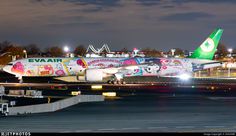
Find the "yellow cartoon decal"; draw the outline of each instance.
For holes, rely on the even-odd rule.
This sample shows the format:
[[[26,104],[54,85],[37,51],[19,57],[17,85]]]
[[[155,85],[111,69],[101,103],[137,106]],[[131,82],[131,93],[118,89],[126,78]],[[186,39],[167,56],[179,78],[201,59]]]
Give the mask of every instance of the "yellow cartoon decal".
[[[26,73],[27,76],[35,76],[35,74],[34,70],[27,70]]]
[[[53,75],[54,71],[52,66],[49,64],[47,65],[43,65],[38,67],[38,75],[41,76],[48,76]]]

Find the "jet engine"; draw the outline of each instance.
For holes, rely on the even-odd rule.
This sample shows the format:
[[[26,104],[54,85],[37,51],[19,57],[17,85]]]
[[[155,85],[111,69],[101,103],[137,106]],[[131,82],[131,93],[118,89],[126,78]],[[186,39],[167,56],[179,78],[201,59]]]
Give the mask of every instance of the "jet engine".
[[[103,79],[103,74],[104,76],[103,71],[102,69],[87,69],[85,72],[85,80],[88,81],[102,81]]]

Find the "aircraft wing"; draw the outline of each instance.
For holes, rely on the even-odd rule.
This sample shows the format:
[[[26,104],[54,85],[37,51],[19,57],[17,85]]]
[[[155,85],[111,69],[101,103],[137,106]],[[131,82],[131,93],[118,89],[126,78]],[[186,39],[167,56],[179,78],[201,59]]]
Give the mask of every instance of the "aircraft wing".
[[[193,72],[206,69],[211,68],[217,67],[221,67],[222,66],[222,62],[216,61],[210,61],[212,62],[200,63],[193,63]]]

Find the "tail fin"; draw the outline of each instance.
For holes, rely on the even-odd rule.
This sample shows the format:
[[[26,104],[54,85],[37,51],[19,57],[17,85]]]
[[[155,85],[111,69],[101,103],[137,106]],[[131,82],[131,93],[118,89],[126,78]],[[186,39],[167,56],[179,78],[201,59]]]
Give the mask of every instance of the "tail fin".
[[[218,29],[214,30],[211,34],[200,46],[200,47],[197,48],[190,57],[191,58],[204,59],[208,59],[212,60],[217,49],[218,44],[220,39],[223,32],[223,29]]]

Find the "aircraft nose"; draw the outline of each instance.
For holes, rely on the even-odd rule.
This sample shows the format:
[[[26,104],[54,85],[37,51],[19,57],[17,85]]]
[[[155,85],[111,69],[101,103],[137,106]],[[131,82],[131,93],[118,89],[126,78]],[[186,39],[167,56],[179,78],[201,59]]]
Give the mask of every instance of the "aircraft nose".
[[[10,73],[11,73],[11,66],[7,65],[6,64],[3,68],[3,71]]]

